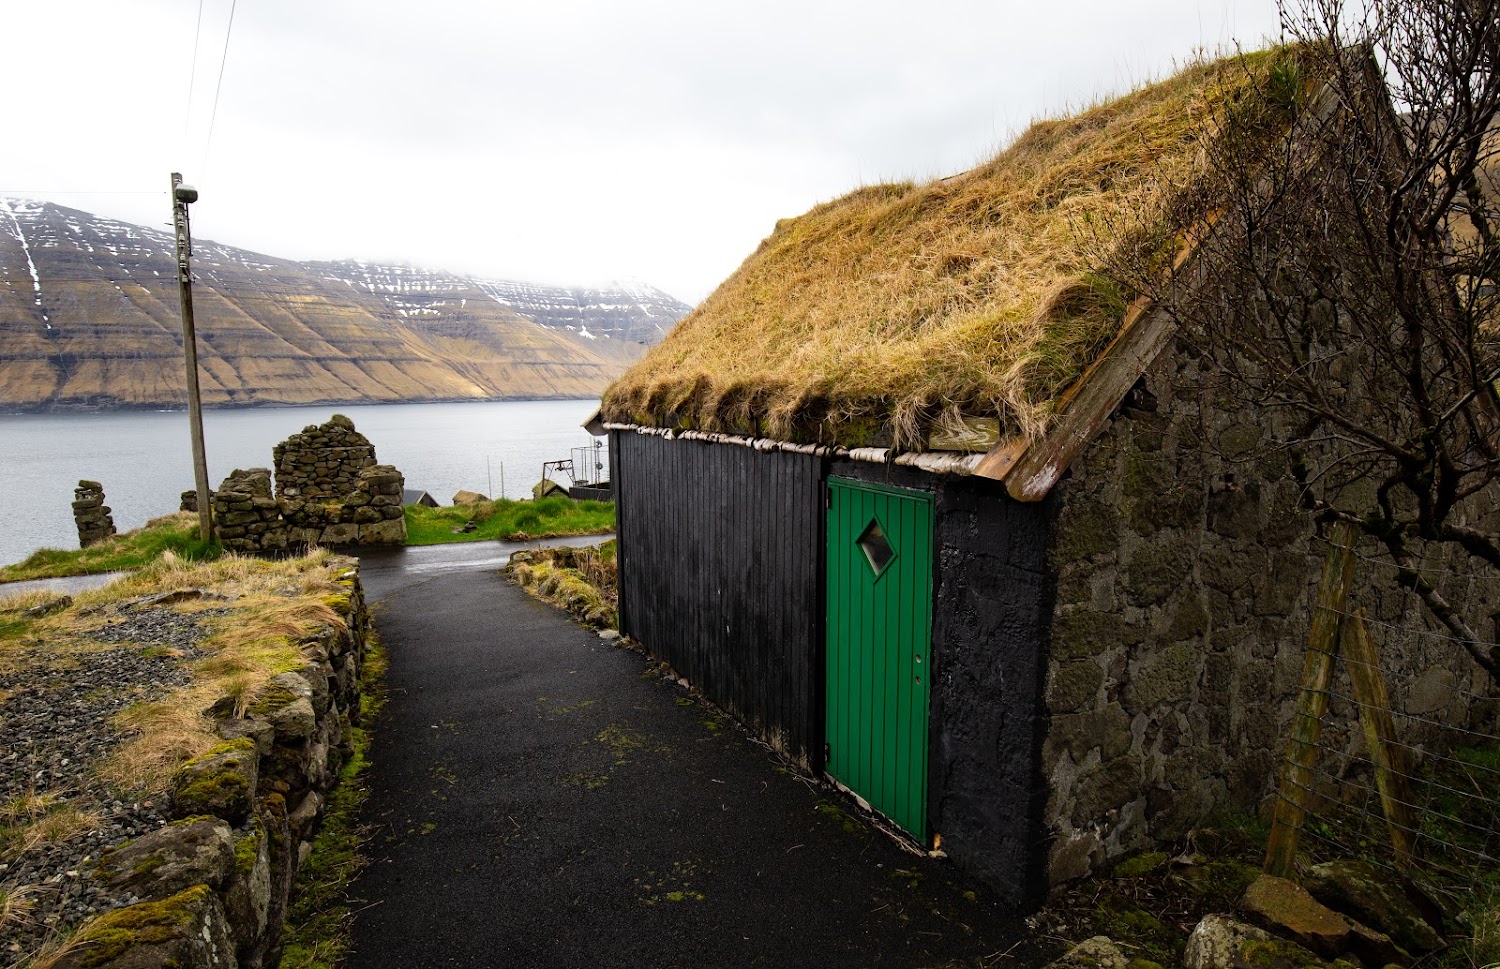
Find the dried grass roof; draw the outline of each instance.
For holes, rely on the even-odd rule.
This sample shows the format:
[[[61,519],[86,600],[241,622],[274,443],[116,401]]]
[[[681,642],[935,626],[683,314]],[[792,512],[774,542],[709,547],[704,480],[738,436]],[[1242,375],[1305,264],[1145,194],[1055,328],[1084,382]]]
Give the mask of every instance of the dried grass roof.
[[[1179,226],[1166,224],[1183,208],[1174,201],[1193,185],[1205,129],[1223,120],[1226,107],[1249,101],[1294,55],[1283,49],[1192,66],[1175,76],[1066,119],[1039,121],[993,160],[965,174],[920,185],[909,183],[869,186],[778,224],[770,237],[659,345],[606,391],[601,410],[607,420],[857,446],[879,442],[922,450],[933,427],[972,417],[997,417],[1005,434],[1033,437],[1045,430],[1055,401],[1118,331],[1129,298],[1095,271],[1104,253],[1120,245],[1169,247]]]

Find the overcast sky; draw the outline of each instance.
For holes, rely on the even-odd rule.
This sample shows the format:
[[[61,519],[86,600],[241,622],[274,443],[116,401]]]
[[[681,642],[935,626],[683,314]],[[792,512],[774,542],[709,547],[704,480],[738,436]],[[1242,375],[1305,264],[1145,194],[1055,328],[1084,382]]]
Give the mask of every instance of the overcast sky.
[[[193,212],[195,235],[283,257],[390,260],[508,278],[563,283],[637,277],[692,303],[706,295],[784,218],[868,182],[950,175],[992,155],[1036,117],[1054,115],[1168,73],[1197,49],[1260,45],[1277,34],[1274,0],[927,0],[923,2],[784,0],[720,4],[707,0],[96,0],[8,0],[0,72],[10,120],[0,163],[0,195],[29,195],[141,224],[169,222],[168,174],[177,169],[203,193]]]

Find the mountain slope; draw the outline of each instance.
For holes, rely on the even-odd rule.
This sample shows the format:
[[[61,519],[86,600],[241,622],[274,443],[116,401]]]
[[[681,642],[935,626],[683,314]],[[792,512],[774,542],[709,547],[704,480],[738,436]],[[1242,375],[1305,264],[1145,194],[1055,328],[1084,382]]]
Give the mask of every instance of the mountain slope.
[[[301,264],[199,240],[194,251],[194,298],[204,403],[208,406],[382,401],[594,396],[621,371],[631,352],[599,352],[598,344],[562,327],[543,326],[485,292],[485,284],[462,277],[398,267],[377,268],[357,263]],[[0,406],[17,409],[180,405],[185,401],[179,312],[171,236],[47,203],[0,200]]]

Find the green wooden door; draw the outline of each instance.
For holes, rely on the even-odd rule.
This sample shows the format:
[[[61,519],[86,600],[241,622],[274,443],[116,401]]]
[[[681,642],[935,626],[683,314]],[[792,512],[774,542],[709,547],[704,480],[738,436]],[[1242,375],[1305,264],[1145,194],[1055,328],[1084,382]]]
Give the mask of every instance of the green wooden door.
[[[931,497],[923,493],[830,478],[827,526],[826,772],[919,840],[926,840],[926,812],[933,522]]]

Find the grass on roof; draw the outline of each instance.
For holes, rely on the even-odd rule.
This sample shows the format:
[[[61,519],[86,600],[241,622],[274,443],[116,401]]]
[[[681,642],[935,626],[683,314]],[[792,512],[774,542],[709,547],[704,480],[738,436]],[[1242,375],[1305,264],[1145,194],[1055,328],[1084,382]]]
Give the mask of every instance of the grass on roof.
[[[1169,259],[1180,247],[1205,132],[1231,122],[1285,132],[1289,110],[1305,89],[1295,51],[1284,48],[1191,66],[1174,77],[1068,118],[1038,122],[993,160],[963,175],[931,182],[868,186],[778,225],[741,267],[644,359],[607,389],[602,408],[607,420],[856,446],[882,443],[921,450],[932,428],[968,417],[997,417],[1005,433],[1035,436],[1046,428],[1057,396],[1078,377],[1117,331],[1132,297],[1095,270],[1117,246],[1147,247]]]

